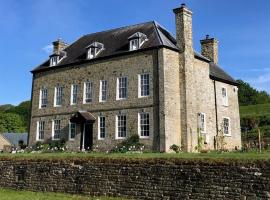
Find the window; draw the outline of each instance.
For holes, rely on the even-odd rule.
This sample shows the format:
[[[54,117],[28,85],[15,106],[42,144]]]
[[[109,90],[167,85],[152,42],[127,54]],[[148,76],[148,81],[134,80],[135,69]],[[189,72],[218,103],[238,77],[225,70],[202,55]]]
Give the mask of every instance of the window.
[[[139,85],[139,97],[144,97],[149,96],[150,92],[150,89],[149,84],[150,86],[149,74],[142,74],[140,75],[139,76],[139,81],[138,79]]]
[[[228,106],[228,98],[227,89],[226,88],[222,88],[222,103],[224,106]]]
[[[38,121],[37,124],[37,134],[36,139],[37,141],[41,141],[44,140],[44,136],[45,122],[43,121]]]
[[[130,49],[131,51],[139,49],[139,39],[134,39],[130,41]]]
[[[70,140],[74,140],[76,135],[76,123],[69,123],[69,136]]]
[[[224,118],[223,119],[223,134],[226,135],[230,135],[230,119],[226,117]]]
[[[56,66],[57,65],[59,60],[59,56],[57,55],[55,55],[51,57],[50,60],[50,66]]]
[[[53,124],[52,128],[53,126],[53,131],[52,136],[53,140],[59,140],[60,138],[61,129],[59,128],[61,128],[60,125],[60,120],[55,120],[54,119]]]
[[[78,85],[77,84],[73,84],[71,87],[71,105],[73,105],[77,104],[78,92]]]
[[[103,102],[107,100],[107,89],[108,85],[106,80],[101,80],[100,83],[100,97],[99,98],[100,102]]]
[[[103,116],[99,116],[99,123],[98,121],[99,125],[98,134],[98,139],[104,139],[106,136],[106,128],[105,117]]]
[[[91,82],[85,82],[84,87],[84,103],[89,103],[93,101],[93,83]]]
[[[119,100],[128,98],[127,97],[127,77],[121,77],[117,79],[117,99]]]
[[[127,134],[126,119],[126,115],[117,115],[116,122],[117,131],[116,129],[117,136],[116,134],[116,139],[119,139],[126,138]]]
[[[63,97],[63,87],[59,86],[55,87],[55,94],[54,105],[55,107],[60,106],[62,105]]]
[[[98,42],[95,42],[93,43],[87,47],[86,48],[88,49],[87,54],[87,59],[92,59],[96,57],[103,49],[104,51],[104,46],[103,44]]]
[[[150,126],[149,117],[149,113],[139,113],[138,121],[139,123],[138,132],[139,130],[139,136],[142,138],[148,138],[150,135]]]
[[[205,133],[206,131],[206,124],[205,113],[199,113],[198,116],[198,125],[201,132],[201,133]]]
[[[48,99],[48,92],[46,88],[44,88],[40,90],[40,99],[39,108],[43,108],[47,107]]]

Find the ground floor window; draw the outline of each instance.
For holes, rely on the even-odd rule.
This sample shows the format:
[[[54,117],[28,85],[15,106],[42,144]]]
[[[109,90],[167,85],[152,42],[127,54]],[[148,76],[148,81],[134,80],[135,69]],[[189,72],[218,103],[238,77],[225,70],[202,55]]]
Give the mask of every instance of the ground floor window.
[[[69,136],[70,140],[74,140],[76,135],[76,123],[70,123],[69,126]]]
[[[117,134],[117,138],[121,139],[122,138],[126,138],[127,134],[127,126],[126,115],[118,115],[116,119],[117,131],[116,130]]]
[[[139,136],[143,138],[151,136],[150,135],[150,128],[149,113],[139,113],[138,121],[139,125],[138,127],[139,129]]]
[[[230,119],[226,117],[224,117],[223,120],[223,134],[226,135],[230,135]]]
[[[106,136],[106,124],[105,117],[103,116],[99,116],[99,122],[98,120],[99,125],[99,129],[98,132],[99,130],[98,137],[100,139],[104,139]]]
[[[44,136],[45,122],[44,121],[41,121],[37,122],[37,135],[36,139],[40,141],[40,140],[44,140]]]
[[[59,128],[61,127],[60,124],[60,120],[54,120],[53,123],[53,127],[52,125],[53,129],[53,133],[52,136],[53,140],[59,140],[60,138],[61,129]]]

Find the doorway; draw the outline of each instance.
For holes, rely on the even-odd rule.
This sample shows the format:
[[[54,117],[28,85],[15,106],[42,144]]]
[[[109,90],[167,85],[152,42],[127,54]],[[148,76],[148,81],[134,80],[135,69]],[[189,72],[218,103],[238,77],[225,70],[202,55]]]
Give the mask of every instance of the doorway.
[[[84,123],[83,125],[82,140],[81,144],[81,149],[90,150],[92,150],[93,142],[93,123]]]

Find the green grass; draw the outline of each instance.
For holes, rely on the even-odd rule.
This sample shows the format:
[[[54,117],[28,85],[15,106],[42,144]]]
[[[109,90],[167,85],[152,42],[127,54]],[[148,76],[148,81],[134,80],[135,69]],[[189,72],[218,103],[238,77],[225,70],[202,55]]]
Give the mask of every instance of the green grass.
[[[194,160],[212,160],[216,161],[227,160],[270,160],[270,151],[265,151],[261,153],[255,152],[225,152],[221,153],[217,152],[203,153],[181,153],[177,154],[173,153],[144,153],[140,154],[136,153],[127,153],[123,154],[119,153],[108,153],[110,154],[102,153],[34,153],[12,154],[0,154],[0,159],[58,159],[80,159],[84,160],[97,158],[120,159],[151,159],[149,160],[156,159],[171,159]]]
[[[119,200],[123,198],[119,198],[99,197],[90,197],[74,195],[63,194],[61,193],[39,192],[21,191],[8,189],[4,189],[0,188],[0,199],[7,200]]]
[[[270,115],[270,103],[266,104],[262,104],[252,105],[244,106],[240,106],[240,113],[241,117],[250,116],[255,116]]]

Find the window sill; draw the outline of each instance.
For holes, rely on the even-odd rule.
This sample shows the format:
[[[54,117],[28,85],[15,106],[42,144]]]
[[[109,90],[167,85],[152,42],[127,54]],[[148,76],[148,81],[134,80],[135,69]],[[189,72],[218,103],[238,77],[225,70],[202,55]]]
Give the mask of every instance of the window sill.
[[[232,135],[230,134],[224,134],[224,137],[232,137]]]
[[[123,140],[127,138],[128,137],[118,137],[114,139],[118,140]]]
[[[119,101],[123,100],[127,100],[127,98],[118,98],[115,100]]]
[[[44,142],[44,139],[36,139],[37,142]]]
[[[103,141],[101,140],[105,140],[105,138],[98,138],[98,140]]]
[[[58,139],[52,138],[53,141],[59,141],[60,139],[61,138]]]
[[[69,141],[75,141],[75,138],[69,138]]]
[[[63,106],[61,105],[54,105],[55,108],[59,108]]]
[[[224,105],[224,104],[221,106],[225,107],[229,107],[229,105]]]
[[[146,98],[150,96],[151,95],[146,95],[148,96],[138,96],[138,98]]]
[[[141,136],[138,138],[143,139],[150,139],[150,136]]]

